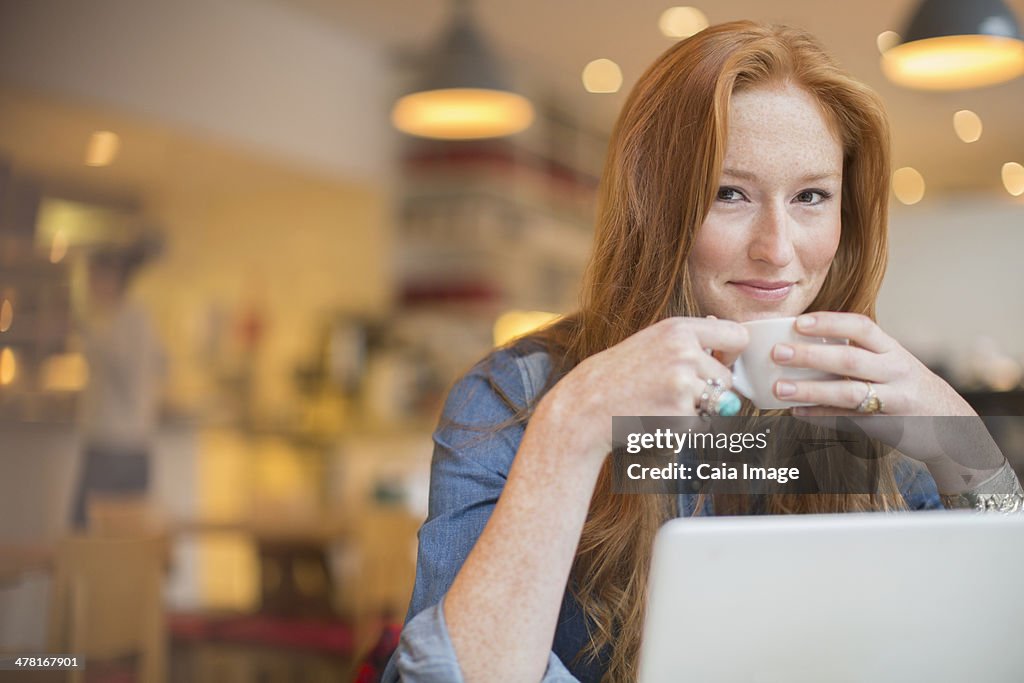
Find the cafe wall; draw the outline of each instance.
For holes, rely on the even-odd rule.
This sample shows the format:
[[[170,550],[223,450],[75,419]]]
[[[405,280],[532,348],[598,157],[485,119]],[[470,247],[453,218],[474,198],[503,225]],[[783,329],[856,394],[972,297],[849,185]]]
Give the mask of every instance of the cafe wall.
[[[185,406],[211,407],[219,380],[251,378],[251,408],[256,418],[273,414],[285,419],[294,415],[294,370],[316,354],[323,322],[336,312],[374,317],[387,307],[391,294],[387,201],[380,189],[300,178],[283,172],[266,178],[266,185],[216,195],[199,192],[160,193],[150,199],[153,215],[166,225],[169,242],[166,254],[138,281],[137,294],[153,311],[173,358],[172,397]]]
[[[918,205],[904,206],[894,203],[890,219],[890,262],[879,301],[878,316],[885,329],[922,358],[952,367],[963,380],[972,356],[983,350],[1007,355],[1024,364],[1024,260],[1024,202],[1002,193],[926,197]]]

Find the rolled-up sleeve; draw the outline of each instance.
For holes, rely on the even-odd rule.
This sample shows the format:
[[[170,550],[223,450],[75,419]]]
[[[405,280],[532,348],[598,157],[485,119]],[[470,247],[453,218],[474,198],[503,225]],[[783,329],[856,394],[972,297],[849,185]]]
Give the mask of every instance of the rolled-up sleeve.
[[[514,422],[514,406],[522,406],[526,400],[523,380],[512,355],[501,354],[491,357],[487,365],[479,365],[455,384],[448,396],[439,427],[434,434],[434,451],[431,468],[428,518],[420,529],[415,586],[399,645],[384,673],[383,683],[457,683],[463,680],[445,623],[443,599],[483,530],[501,493],[524,430],[523,426]],[[543,681],[547,683],[565,683],[577,681],[552,651]]]
[[[407,623],[402,632],[400,643],[385,672],[383,679],[384,683],[462,683],[463,678],[444,623],[443,601],[422,611]],[[559,658],[552,651],[541,683],[578,683],[578,679],[569,672]]]

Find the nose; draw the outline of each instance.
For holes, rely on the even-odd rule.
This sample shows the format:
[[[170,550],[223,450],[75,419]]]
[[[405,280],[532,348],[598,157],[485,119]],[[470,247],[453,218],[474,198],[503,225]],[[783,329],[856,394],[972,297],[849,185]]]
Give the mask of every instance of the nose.
[[[795,253],[790,233],[789,218],[785,210],[781,207],[773,205],[767,205],[762,208],[752,226],[753,231],[748,248],[748,254],[751,259],[764,262],[777,267],[783,267],[787,265],[793,260]]]

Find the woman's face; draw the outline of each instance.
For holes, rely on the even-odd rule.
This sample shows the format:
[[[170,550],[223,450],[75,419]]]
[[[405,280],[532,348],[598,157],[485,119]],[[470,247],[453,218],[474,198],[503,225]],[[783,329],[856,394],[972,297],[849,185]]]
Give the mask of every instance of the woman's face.
[[[816,100],[805,90],[789,85],[771,85],[734,93],[730,105],[728,138],[717,198],[699,231],[688,261],[697,300],[704,313],[742,322],[755,319],[798,315],[806,310],[820,290],[838,247],[841,226],[840,209],[843,161],[842,145],[830,130]]]

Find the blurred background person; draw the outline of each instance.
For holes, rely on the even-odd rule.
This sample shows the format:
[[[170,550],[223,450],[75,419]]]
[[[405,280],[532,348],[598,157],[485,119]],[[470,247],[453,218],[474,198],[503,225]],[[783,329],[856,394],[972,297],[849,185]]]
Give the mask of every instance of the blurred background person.
[[[72,507],[72,526],[79,529],[85,526],[90,496],[97,494],[140,497],[147,493],[150,479],[150,453],[157,424],[162,385],[166,371],[165,353],[157,332],[146,310],[129,296],[130,284],[141,267],[158,253],[159,243],[154,239],[141,239],[125,248],[104,247],[89,257],[87,310],[81,321],[81,343],[89,374],[80,402],[80,422],[84,451]]]

